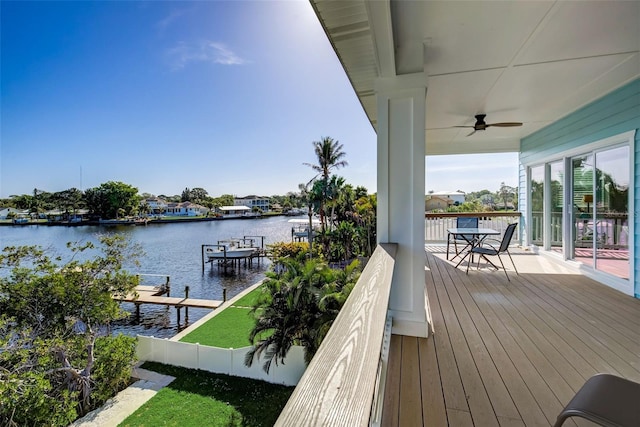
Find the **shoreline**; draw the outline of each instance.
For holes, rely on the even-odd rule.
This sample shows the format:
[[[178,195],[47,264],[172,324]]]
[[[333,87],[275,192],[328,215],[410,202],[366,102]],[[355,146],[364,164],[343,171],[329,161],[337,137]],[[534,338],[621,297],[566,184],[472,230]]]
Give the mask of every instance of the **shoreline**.
[[[107,222],[96,220],[90,220],[77,222],[38,220],[19,223],[15,223],[9,220],[0,220],[0,226],[13,226],[17,227],[32,226],[64,226],[68,227],[89,226],[103,226],[107,227],[124,225],[125,226],[145,226],[155,224],[182,223],[187,222],[205,222],[237,219],[244,220],[256,220],[278,216],[286,216],[286,214],[280,213],[271,213],[258,216],[237,217],[239,216],[229,217],[180,217],[172,218],[168,217],[158,218],[151,218],[144,221],[128,220],[107,220]]]

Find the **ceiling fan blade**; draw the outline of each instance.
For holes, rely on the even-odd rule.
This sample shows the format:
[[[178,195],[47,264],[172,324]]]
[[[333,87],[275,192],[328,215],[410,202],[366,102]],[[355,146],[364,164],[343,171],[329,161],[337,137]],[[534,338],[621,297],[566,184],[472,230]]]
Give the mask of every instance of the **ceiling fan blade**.
[[[476,133],[476,132],[475,128],[472,132],[467,135],[467,137],[469,137]]]
[[[454,126],[451,128],[474,128],[474,126]]]
[[[502,123],[497,123],[487,124],[486,127],[494,126],[495,127],[516,127],[521,126],[524,124],[520,122],[500,122]]]

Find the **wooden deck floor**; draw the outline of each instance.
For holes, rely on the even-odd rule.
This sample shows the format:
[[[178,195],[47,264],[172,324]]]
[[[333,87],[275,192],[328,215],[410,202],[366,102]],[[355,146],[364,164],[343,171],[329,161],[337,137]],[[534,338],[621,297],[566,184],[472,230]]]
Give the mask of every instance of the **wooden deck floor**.
[[[552,426],[563,407],[590,376],[600,372],[614,373],[640,383],[640,300],[622,294],[581,275],[576,274],[541,256],[515,251],[514,260],[521,275],[517,276],[505,259],[511,282],[507,281],[503,272],[486,269],[471,270],[468,275],[445,259],[444,247],[430,246],[427,250],[425,274],[426,288],[432,320],[432,336],[426,339],[392,335],[383,411],[382,426]],[[577,425],[572,420],[564,425]],[[593,425],[579,421],[578,425]]]

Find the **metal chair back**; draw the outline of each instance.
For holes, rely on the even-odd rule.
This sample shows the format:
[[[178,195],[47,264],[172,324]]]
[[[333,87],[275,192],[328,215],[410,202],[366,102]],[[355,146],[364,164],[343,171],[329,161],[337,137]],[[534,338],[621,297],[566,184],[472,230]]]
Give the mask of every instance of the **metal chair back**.
[[[479,224],[479,217],[456,217],[456,228],[478,228]],[[457,240],[469,240],[473,239],[474,235],[465,235],[464,238],[457,238]]]
[[[518,225],[517,223],[513,223],[508,225],[507,229],[506,229],[501,243],[498,251],[503,252],[507,250],[514,234],[516,226]]]

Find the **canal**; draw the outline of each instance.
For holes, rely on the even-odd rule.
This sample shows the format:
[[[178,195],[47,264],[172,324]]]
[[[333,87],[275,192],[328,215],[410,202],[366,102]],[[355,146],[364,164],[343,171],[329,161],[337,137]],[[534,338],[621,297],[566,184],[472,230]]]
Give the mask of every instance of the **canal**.
[[[222,300],[224,288],[228,299],[262,279],[270,263],[266,257],[259,262],[254,261],[251,267],[245,267],[226,272],[214,265],[206,264],[203,272],[202,268],[201,249],[203,244],[216,244],[218,240],[248,236],[265,236],[265,245],[280,241],[291,242],[291,225],[288,217],[280,216],[261,219],[231,219],[215,221],[160,224],[150,224],[146,226],[78,226],[74,227],[56,226],[0,226],[0,247],[22,245],[40,245],[52,255],[60,255],[67,260],[70,254],[66,247],[67,242],[95,242],[100,234],[119,233],[141,246],[144,252],[139,267],[128,266],[127,271],[142,275],[142,284],[152,285],[165,280],[143,275],[169,275],[172,296],[184,296],[185,287],[189,285],[189,296],[194,298]],[[132,314],[128,319],[114,326],[114,331],[134,335],[139,334],[160,337],[171,337],[187,325],[191,324],[210,312],[206,309],[189,308],[189,321],[186,325],[184,309],[181,315],[181,326],[177,324],[176,308],[143,304],[139,319],[135,319],[135,306],[124,302],[123,307]]]

